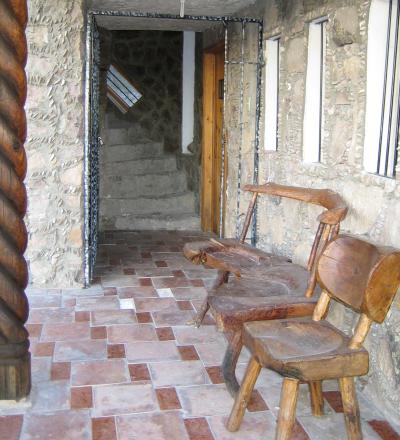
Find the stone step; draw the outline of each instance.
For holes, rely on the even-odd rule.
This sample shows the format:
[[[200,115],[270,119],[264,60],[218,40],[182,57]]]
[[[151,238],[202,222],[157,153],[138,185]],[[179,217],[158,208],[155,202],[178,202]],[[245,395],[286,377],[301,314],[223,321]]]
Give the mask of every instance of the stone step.
[[[130,141],[129,136],[129,132],[128,128],[108,128],[105,134],[106,139],[104,139],[104,142],[109,145],[128,144]]]
[[[169,215],[140,216],[130,215],[125,215],[112,220],[110,219],[103,219],[102,229],[125,230],[177,230],[200,231],[200,220],[199,216],[191,215],[181,215],[177,216]]]
[[[153,142],[146,142],[144,143],[130,144],[106,145],[101,149],[100,156],[100,162],[108,163],[142,159],[163,156],[163,145],[161,142],[157,143]]]
[[[100,194],[100,198],[135,198],[151,196],[158,197],[185,192],[187,189],[187,183],[186,176],[181,170],[174,173],[164,173],[124,176],[104,176],[101,183]]]
[[[162,197],[142,197],[135,199],[108,198],[102,199],[100,204],[101,216],[105,216],[109,218],[116,216],[131,214],[136,215],[152,215],[175,214],[194,214],[195,210],[195,197],[193,192],[186,192],[184,193]]]
[[[176,156],[165,156],[164,157],[146,158],[140,159],[109,162],[104,163],[102,170],[106,175],[113,176],[123,176],[147,174],[167,173],[165,172],[174,173],[177,171]]]

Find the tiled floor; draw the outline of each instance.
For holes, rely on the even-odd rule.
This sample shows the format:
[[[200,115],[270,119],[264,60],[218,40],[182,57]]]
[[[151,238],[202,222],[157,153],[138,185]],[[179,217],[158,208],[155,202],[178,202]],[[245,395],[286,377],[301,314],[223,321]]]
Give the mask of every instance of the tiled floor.
[[[29,400],[15,404],[0,402],[0,439],[9,440],[20,439],[105,440],[224,440],[237,439],[244,440],[273,439],[280,391],[280,377],[264,370],[257,383],[257,388],[239,433],[231,434],[223,427],[233,403],[222,382],[220,366],[225,346],[224,336],[215,331],[212,318],[208,317],[205,325],[197,329],[185,325],[200,305],[215,275],[214,271],[195,266],[185,260],[181,252],[184,242],[200,238],[192,234],[159,232],[155,233],[107,233],[100,248],[95,285],[89,289],[45,290],[32,289],[28,291],[31,307],[28,327],[31,337],[33,388]],[[332,440],[346,439],[340,397],[333,383],[325,383],[326,417],[316,418],[310,415],[307,390],[302,387],[298,405],[296,431],[292,439]],[[361,399],[364,439],[400,439],[398,435],[376,410]],[[243,374],[248,357],[245,352],[240,359],[239,374]]]

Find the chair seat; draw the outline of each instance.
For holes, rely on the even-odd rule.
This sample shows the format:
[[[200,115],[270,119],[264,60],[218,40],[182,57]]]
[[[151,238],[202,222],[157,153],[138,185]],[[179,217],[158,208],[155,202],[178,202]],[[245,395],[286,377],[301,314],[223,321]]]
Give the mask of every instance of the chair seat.
[[[307,287],[309,272],[301,266],[287,262],[283,262],[267,269],[253,268],[240,277],[230,277],[229,282],[209,292],[208,302],[220,330],[233,330],[233,326],[240,327],[244,322],[267,319],[276,319],[292,317],[308,316],[312,314],[319,295],[307,299],[304,295]]]
[[[314,321],[310,318],[295,318],[271,321],[245,322],[243,336],[244,343],[263,366],[274,370],[283,375],[297,378],[301,380],[310,381],[365,375],[368,371],[368,353],[364,348],[356,349],[348,349],[350,338],[341,332],[326,321]]]
[[[238,276],[247,273],[251,273],[252,269],[261,270],[290,261],[288,258],[274,255],[253,247],[245,243],[241,243],[236,240],[230,239],[220,239],[216,240],[210,240],[198,242],[190,242],[185,244],[183,252],[188,259],[197,264],[203,264],[209,267],[231,272]]]

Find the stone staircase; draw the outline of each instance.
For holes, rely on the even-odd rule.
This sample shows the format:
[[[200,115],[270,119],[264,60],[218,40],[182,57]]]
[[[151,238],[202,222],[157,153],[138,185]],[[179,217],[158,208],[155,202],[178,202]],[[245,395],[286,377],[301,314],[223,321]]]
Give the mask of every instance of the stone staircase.
[[[161,229],[174,230],[200,230],[200,220],[196,211],[195,194],[188,190],[187,179],[184,171],[178,170],[176,155],[164,153],[162,142],[154,142],[144,138],[132,142],[135,133],[135,138],[138,132],[131,128],[112,128],[107,130],[107,135],[100,156],[100,224],[102,230],[157,230]]]

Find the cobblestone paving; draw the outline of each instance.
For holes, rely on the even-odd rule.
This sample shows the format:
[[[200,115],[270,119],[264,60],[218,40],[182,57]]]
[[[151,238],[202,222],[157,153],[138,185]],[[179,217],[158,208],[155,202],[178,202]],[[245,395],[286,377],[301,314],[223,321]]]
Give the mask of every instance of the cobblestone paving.
[[[223,427],[233,403],[222,381],[220,366],[226,342],[223,335],[216,332],[210,315],[200,330],[186,325],[201,303],[216,274],[213,270],[193,265],[182,256],[182,246],[186,241],[199,239],[200,234],[163,232],[112,232],[103,234],[94,283],[90,289],[28,289],[31,310],[28,326],[30,332],[33,374],[33,389],[29,399],[19,403],[0,402],[0,439],[125,440],[269,440],[274,438],[281,380],[276,374],[264,370],[260,376],[249,408],[239,433],[231,434]],[[337,440],[346,438],[341,402],[336,383],[327,381],[324,386],[326,416],[318,418],[311,416],[306,388],[301,388],[298,405],[296,430],[292,438],[298,440]],[[379,412],[360,399],[364,439],[400,439],[398,433],[380,416]],[[238,369],[239,376],[244,373],[249,354],[243,352]]]

